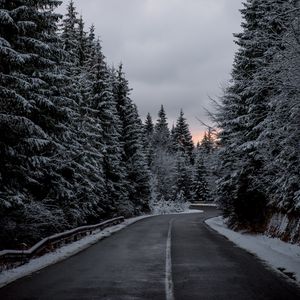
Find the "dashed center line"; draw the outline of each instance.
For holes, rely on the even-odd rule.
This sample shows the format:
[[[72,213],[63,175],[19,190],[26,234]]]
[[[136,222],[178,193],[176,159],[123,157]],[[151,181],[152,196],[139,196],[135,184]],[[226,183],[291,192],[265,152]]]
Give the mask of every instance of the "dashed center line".
[[[171,249],[171,237],[173,220],[172,218],[169,222],[168,234],[167,238],[166,247],[166,259],[165,278],[165,284],[166,300],[174,300],[173,280],[172,275],[172,268]]]

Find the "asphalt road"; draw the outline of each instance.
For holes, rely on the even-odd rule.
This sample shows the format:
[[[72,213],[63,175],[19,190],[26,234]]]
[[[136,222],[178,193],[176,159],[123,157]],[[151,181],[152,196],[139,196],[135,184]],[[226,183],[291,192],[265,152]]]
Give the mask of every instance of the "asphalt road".
[[[300,299],[300,290],[293,284],[286,280],[279,274],[270,270],[259,260],[254,256],[239,248],[225,238],[206,226],[202,221],[219,213],[213,208],[205,208],[205,212],[201,214],[172,215],[153,217],[139,221],[84,251],[64,261],[46,268],[28,277],[19,280],[0,290],[0,300],[17,299],[51,299],[55,300],[66,299],[96,299],[129,300],[146,299],[159,300],[222,299],[226,300],[263,299]]]

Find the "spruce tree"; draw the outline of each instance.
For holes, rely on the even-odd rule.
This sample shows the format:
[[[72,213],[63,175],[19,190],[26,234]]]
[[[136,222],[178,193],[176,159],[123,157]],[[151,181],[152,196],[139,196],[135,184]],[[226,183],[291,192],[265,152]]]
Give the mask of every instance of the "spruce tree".
[[[78,64],[79,60],[79,55],[78,48],[79,50],[78,35],[78,27],[79,20],[77,17],[78,13],[75,8],[73,0],[71,0],[68,5],[67,8],[67,12],[63,20],[62,25],[62,37],[64,44],[64,49],[70,53],[70,57],[72,61],[76,64]]]
[[[194,199],[194,192],[193,169],[189,161],[189,157],[185,154],[179,153],[178,152],[176,162],[175,177],[173,189],[173,201],[183,200],[184,201],[192,202]]]
[[[149,168],[152,164],[154,159],[154,153],[153,140],[154,130],[154,126],[151,115],[148,112],[144,126],[144,147],[147,160]]]
[[[174,189],[175,177],[176,159],[172,147],[169,128],[168,129],[167,117],[163,106],[162,105],[158,113],[158,119],[155,125],[153,139],[153,149],[154,153],[153,158],[153,162],[151,166],[151,170],[155,177],[155,181],[157,184],[156,189],[158,197],[158,200],[170,201],[173,200],[172,190]]]
[[[154,126],[151,115],[149,114],[151,113],[148,113],[146,119],[145,124],[144,128],[145,126],[145,133],[146,137],[152,137],[152,136],[154,132]]]
[[[206,178],[207,176],[207,172],[202,158],[198,158],[195,165],[195,169],[194,186],[193,188],[194,192],[194,200],[196,201],[207,202],[211,200],[207,182]]]
[[[300,35],[299,24],[299,1],[291,1],[285,4],[287,6],[285,15],[275,15],[273,12],[273,18],[278,24],[278,20],[283,17],[289,19],[289,23],[281,21],[280,25],[283,29],[283,36],[277,31],[273,32],[278,41],[279,49],[275,54],[271,64],[266,68],[262,72],[273,92],[269,96],[268,114],[260,126],[262,130],[258,140],[264,145],[260,148],[260,154],[264,157],[265,161],[263,176],[265,189],[269,199],[269,204],[273,210],[299,215],[300,205],[299,167],[300,169],[299,148],[299,113],[300,109],[298,104],[300,75],[299,52],[300,46],[299,39]]]
[[[190,132],[188,125],[184,116],[183,110],[181,110],[180,113],[179,117],[177,121],[174,133],[174,137],[177,151],[179,151],[183,153],[189,157],[191,163],[195,162],[194,161],[193,153],[194,151],[194,146],[191,133]]]
[[[103,149],[101,149],[103,156],[103,166],[104,178],[106,189],[106,201],[102,204],[105,211],[117,211],[118,208],[122,207],[127,200],[127,192],[124,185],[126,178],[126,174],[124,165],[122,161],[123,152],[121,140],[121,123],[118,115],[115,98],[113,92],[113,77],[106,64],[104,55],[103,55],[99,40],[95,45],[95,52],[92,61],[92,67],[90,71],[92,78],[92,89],[90,97],[90,104],[95,113],[95,117],[101,126],[102,130],[102,134],[101,141],[103,145]]]
[[[72,80],[68,85],[68,89],[69,97],[71,98],[79,105],[82,100],[81,97],[81,86],[80,82],[82,74],[82,58],[84,49],[82,47],[84,36],[84,30],[83,28],[84,24],[82,18],[80,19],[77,18],[78,13],[77,12],[73,0],[71,0],[67,7],[67,12],[63,19],[61,27],[61,38],[64,50],[68,53],[64,65],[64,74]]]
[[[129,198],[132,203],[133,212],[136,214],[149,209],[150,192],[150,175],[145,152],[144,153],[143,140],[143,126],[138,114],[137,109],[130,98],[130,90],[127,79],[126,80],[122,65],[120,65],[115,77],[114,88],[114,95],[117,102],[117,107],[122,126],[122,142],[124,149],[124,153],[123,160],[125,164],[127,172],[127,190],[129,193]],[[130,207],[130,203],[128,202],[127,206]]]
[[[208,155],[212,153],[214,150],[214,140],[212,134],[212,129],[210,128],[209,127],[208,132],[205,132],[204,136],[201,142],[201,145],[200,143],[198,147],[197,145],[198,150],[200,150],[204,152],[204,153]]]
[[[78,65],[82,67],[85,63],[87,59],[88,53],[88,43],[89,43],[87,35],[84,28],[84,22],[82,17],[81,15],[78,21],[78,34],[77,32],[78,40]]]
[[[154,139],[154,143],[158,146],[163,147],[167,147],[168,149],[170,142],[170,132],[168,126],[166,114],[164,108],[162,104],[161,107],[161,108],[158,113],[158,119],[155,125]]]
[[[77,193],[77,197],[80,201],[80,205],[84,210],[84,222],[92,223],[99,222],[100,219],[106,218],[115,213],[115,208],[108,204],[108,195],[106,186],[104,164],[104,157],[103,152],[104,146],[102,125],[99,119],[99,112],[96,108],[94,100],[95,74],[95,68],[97,53],[97,45],[93,32],[87,37],[83,27],[84,21],[79,19],[78,25],[75,29],[77,39],[79,47],[68,52],[70,58],[75,52],[78,60],[69,59],[65,67],[65,72],[71,77],[71,83],[68,88],[70,94],[74,101],[74,108],[75,112],[72,117],[72,122],[73,134],[69,136],[71,147],[75,149],[78,154],[76,161],[76,175],[78,184],[73,186]],[[80,45],[87,45],[81,48]]]
[[[255,223],[259,226],[264,224],[267,208],[267,195],[264,185],[264,180],[261,176],[264,169],[265,159],[261,154],[262,142],[259,137],[263,130],[263,123],[268,114],[268,105],[270,96],[275,94],[274,86],[270,86],[264,71],[272,62],[274,55],[281,47],[282,36],[288,24],[286,14],[289,1],[277,0],[268,1],[264,0],[248,0],[241,11],[244,20],[242,24],[243,32],[234,36],[239,49],[236,54],[232,74],[232,81],[223,98],[223,104],[217,118],[222,129],[220,136],[222,148],[220,152],[222,164],[219,171],[222,175],[219,186],[219,199],[224,209],[225,214],[231,218],[231,222],[251,226]]]
[[[25,3],[21,1],[9,1],[1,2],[0,9],[2,25],[0,30],[1,42],[1,111],[0,125],[1,139],[1,202],[3,217],[1,221],[6,235],[7,243],[22,236],[30,240],[41,236],[51,230],[52,226],[56,226],[58,230],[67,224],[69,219],[65,217],[67,203],[72,199],[73,195],[71,179],[69,181],[69,172],[65,172],[67,165],[63,162],[70,158],[70,154],[63,146],[68,129],[68,103],[64,97],[63,86],[59,72],[60,59],[64,56],[57,34],[57,23],[59,15],[53,13],[53,9],[58,6],[61,2],[48,0]]]
[[[218,152],[219,148],[218,143],[214,135],[214,130],[209,127],[207,132],[205,132],[204,136],[200,143],[198,143],[195,152],[195,162],[196,160],[195,168],[195,172],[196,172],[195,176],[197,177],[197,168],[199,168],[199,163],[201,168],[203,168],[203,177],[205,188],[207,192],[206,200],[214,200],[216,196],[216,183],[219,178],[218,169],[219,161]],[[203,180],[201,178],[200,182]]]

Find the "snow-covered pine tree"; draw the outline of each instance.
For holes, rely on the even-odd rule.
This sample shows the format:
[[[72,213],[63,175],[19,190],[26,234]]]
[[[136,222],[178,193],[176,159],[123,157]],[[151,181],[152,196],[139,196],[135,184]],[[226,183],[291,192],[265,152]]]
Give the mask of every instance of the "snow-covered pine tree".
[[[120,65],[115,77],[114,86],[114,94],[117,104],[118,113],[122,126],[121,137],[122,135],[122,142],[124,149],[124,153],[123,160],[125,164],[127,172],[127,190],[129,193],[129,199],[132,203],[132,208],[134,213],[137,214],[141,212],[149,210],[150,190],[150,175],[146,156],[143,145],[143,126],[138,114],[137,109],[130,98],[130,90],[127,79],[126,80],[122,65]],[[130,203],[125,204],[130,208]]]
[[[178,150],[178,143],[176,135],[175,125],[173,123],[170,131],[170,135],[169,152],[172,153],[173,155],[177,155],[176,154]]]
[[[67,12],[63,20],[62,25],[62,34],[61,34],[64,45],[64,49],[70,53],[70,60],[77,65],[79,62],[79,53],[78,28],[79,19],[77,17],[78,13],[76,10],[73,0],[71,0],[68,5],[67,8]]]
[[[148,113],[145,121],[144,128],[144,147],[147,160],[149,168],[152,164],[154,159],[153,137],[154,133],[154,125],[150,113]]]
[[[195,149],[195,160],[202,163],[205,171],[203,176],[205,177],[206,187],[209,195],[208,197],[211,201],[216,199],[216,183],[218,179],[219,175],[217,171],[219,163],[218,150],[218,144],[216,136],[216,133],[214,129],[209,127],[207,131],[204,134],[204,136],[200,143],[198,143]],[[195,164],[195,168],[197,168],[197,164]]]
[[[84,23],[83,18],[81,15],[78,21],[78,34],[77,32],[78,38],[78,63],[80,67],[84,66],[88,56],[88,52],[89,38],[87,35],[87,33],[84,28]]]
[[[163,199],[167,201],[173,200],[172,195],[172,191],[174,186],[175,178],[175,173],[176,161],[170,138],[170,132],[168,127],[167,118],[165,111],[162,105],[158,113],[158,119],[155,125],[154,130],[153,141],[154,157],[153,162],[151,167],[151,171],[155,176],[157,185],[156,189],[159,201]]]
[[[187,202],[193,202],[195,194],[194,193],[194,169],[190,162],[190,157],[185,153],[178,152],[176,158],[176,163],[175,174],[174,178],[175,180],[173,184],[173,201],[179,201],[179,200]]]
[[[87,115],[88,107],[90,104],[89,100],[93,85],[93,76],[89,73],[91,73],[94,66],[95,57],[97,54],[97,47],[94,33],[95,29],[94,25],[91,26],[88,35],[84,29],[84,24],[83,20],[79,21],[78,34],[79,47],[78,48],[78,58],[79,58],[77,67],[75,66],[77,70],[73,75],[73,85],[72,90],[77,92],[78,105],[80,110],[80,113],[83,117],[83,114]]]
[[[174,136],[173,138],[175,142],[176,150],[188,156],[191,164],[195,163],[194,162],[194,144],[192,138],[192,136],[190,132],[189,127],[184,116],[183,110],[181,109],[179,117],[178,117],[174,132]]]
[[[243,147],[248,141],[246,133],[247,132],[248,108],[247,102],[251,94],[251,89],[253,89],[253,84],[254,75],[261,63],[260,61],[263,57],[264,50],[262,45],[253,40],[259,31],[259,21],[262,17],[262,12],[259,6],[259,1],[247,1],[244,5],[242,12],[244,20],[242,33],[235,35],[239,49],[235,57],[232,74],[232,80],[223,97],[223,104],[218,120],[222,129],[220,136],[222,147],[220,152],[222,165],[220,172],[222,176],[218,186],[219,187],[218,194],[220,202],[226,216],[230,216],[233,222],[242,223],[251,222],[256,218],[256,214],[260,215],[260,210],[265,210],[265,200],[263,195],[260,196],[258,191],[249,175],[256,172],[257,167],[254,158],[251,154],[252,148],[250,143],[248,147]],[[259,204],[254,202],[263,202],[256,212],[255,207]]]
[[[204,136],[201,142],[197,148],[207,155],[211,154],[214,150],[214,139],[212,135],[212,130],[210,127],[207,132],[204,133]]]
[[[85,60],[85,65],[87,65],[88,61],[92,59],[93,54],[95,47],[94,49],[95,39],[95,26],[92,24],[88,31],[87,36],[85,52],[85,56],[86,62]]]
[[[83,40],[86,39],[84,29],[84,24],[82,18],[80,19],[77,18],[78,13],[77,12],[73,0],[71,0],[67,7],[67,12],[63,19],[61,26],[61,38],[64,50],[68,53],[68,55],[64,63],[63,73],[71,79],[67,87],[68,89],[70,99],[71,97],[79,106],[82,100],[81,89],[81,84],[77,84],[80,82],[82,75],[82,58],[84,49],[81,47],[84,42]]]
[[[262,0],[248,0],[241,11],[244,19],[242,33],[235,35],[239,49],[236,54],[232,74],[232,81],[223,98],[223,104],[217,118],[222,130],[220,134],[222,148],[220,152],[222,163],[220,171],[222,177],[220,181],[218,194],[225,213],[231,219],[232,223],[241,224],[248,226],[255,224],[259,227],[265,220],[267,197],[261,178],[264,163],[264,159],[260,154],[261,143],[258,138],[262,129],[260,125],[269,113],[267,107],[269,95],[273,93],[273,87],[268,85],[268,81],[263,75],[262,70],[271,63],[274,55],[280,47],[280,41],[286,23],[285,16],[287,1],[277,0],[272,1]]]
[[[67,130],[68,117],[67,103],[64,98],[61,78],[58,67],[63,53],[57,35],[57,23],[59,16],[52,11],[62,2],[53,0],[32,2],[16,1],[2,1],[0,5],[1,23],[0,35],[1,39],[0,55],[1,59],[1,115],[0,119],[1,145],[1,225],[3,229],[1,238],[6,244],[15,243],[21,236],[26,240],[36,239],[55,228],[58,230],[66,225],[68,221],[64,217],[64,208],[72,197],[72,189],[68,174],[64,170],[64,161],[69,159],[70,153],[61,145]]]
[[[300,95],[300,55],[300,24],[299,17],[300,1],[286,1],[285,6],[290,5],[286,9],[284,14],[280,15],[273,13],[272,18],[277,24],[279,20],[281,27],[285,27],[283,37],[281,40],[281,32],[274,31],[273,34],[278,41],[279,49],[275,54],[271,64],[263,70],[264,77],[268,79],[268,83],[272,88],[272,92],[269,96],[268,115],[261,124],[261,134],[259,139],[263,146],[260,151],[266,162],[263,173],[264,183],[269,200],[269,204],[274,211],[279,211],[288,214],[295,214],[299,216],[300,208],[300,195],[299,176],[300,162],[299,151],[300,129],[299,121],[300,117],[300,108],[298,99]],[[282,17],[289,19],[289,22],[281,22]]]
[[[155,175],[157,186],[156,188],[158,197],[159,200],[163,199],[167,201],[173,200],[172,191],[174,190],[176,170],[176,159],[175,155],[171,153],[164,148],[160,147],[155,147],[154,143],[154,158],[153,163],[151,167],[151,172]]]
[[[152,136],[154,132],[154,126],[151,115],[149,114],[151,113],[148,113],[146,119],[144,129],[145,127],[145,135],[148,137],[152,137]]]
[[[175,166],[171,173],[173,178],[173,185],[172,189],[173,191],[172,200],[176,202],[179,198],[182,201],[193,201],[194,197],[193,188],[193,168],[192,164],[194,163],[194,145],[192,140],[192,136],[182,110],[181,109],[176,125],[172,127],[171,135],[169,141],[169,152],[170,159],[173,159]],[[170,174],[167,176],[170,177]]]
[[[203,157],[199,156],[201,157],[198,157],[195,163],[195,167],[194,184],[193,188],[194,194],[194,201],[198,201],[207,202],[211,200],[210,193],[209,188],[208,190],[207,176],[208,176],[205,165],[204,164]]]
[[[162,104],[158,114],[158,119],[155,125],[154,136],[154,142],[157,147],[159,146],[161,147],[168,148],[170,143],[170,132],[168,126],[166,114],[164,108]]]
[[[126,172],[124,164],[122,160],[123,152],[121,138],[121,124],[117,110],[113,92],[113,78],[112,74],[108,68],[101,47],[99,40],[95,43],[95,51],[91,63],[91,69],[89,70],[92,83],[92,88],[89,103],[94,112],[94,116],[99,123],[102,129],[102,135],[101,140],[103,147],[101,150],[103,157],[103,167],[105,186],[105,202],[101,203],[102,209],[109,213],[121,211],[121,208],[125,207],[128,200],[128,194],[125,187],[126,177]]]
[[[78,223],[84,223],[99,222],[99,220],[107,217],[110,212],[106,209],[107,195],[104,193],[105,187],[103,165],[103,142],[102,144],[103,131],[95,109],[90,101],[93,90],[93,78],[92,74],[93,64],[93,59],[96,49],[93,30],[88,37],[84,29],[84,22],[82,18],[77,19],[77,12],[72,1],[68,7],[66,16],[64,19],[61,37],[63,45],[67,53],[67,57],[61,69],[62,74],[70,79],[65,84],[66,95],[73,100],[72,105],[72,114],[70,119],[71,131],[68,135],[68,148],[72,150],[74,154],[71,156],[77,158],[70,161],[74,169],[74,176],[73,189],[80,207],[78,214],[80,218]]]
[[[175,126],[173,122],[170,133],[171,137],[172,140],[176,141],[175,135],[176,131],[175,130]]]

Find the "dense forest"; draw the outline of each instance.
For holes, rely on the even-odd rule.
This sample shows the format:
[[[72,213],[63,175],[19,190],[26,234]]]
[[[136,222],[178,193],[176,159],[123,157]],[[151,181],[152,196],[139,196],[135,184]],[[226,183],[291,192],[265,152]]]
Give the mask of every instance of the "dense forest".
[[[300,4],[298,0],[248,0],[241,11],[243,20],[241,33],[235,35],[236,43],[238,47],[233,66],[231,82],[225,91],[214,118],[220,130],[219,137],[220,148],[218,156],[218,172],[220,176],[218,183],[217,198],[231,226],[241,228],[247,228],[253,230],[266,230],[285,239],[300,241]]]
[[[30,245],[48,235],[81,225],[97,223],[111,217],[123,215],[127,217],[150,212],[165,213],[183,210],[193,201],[216,201],[231,227],[266,232],[296,242],[300,240],[300,18],[299,0],[246,0],[241,11],[243,17],[242,32],[234,36],[239,49],[235,55],[231,81],[216,106],[216,111],[211,114],[216,130],[208,129],[201,143],[195,147],[184,112],[180,111],[176,124],[170,129],[163,104],[155,121],[149,113],[143,123],[130,95],[131,90],[122,65],[117,68],[108,65],[94,27],[87,29],[72,0],[68,5],[66,16],[55,13],[62,1],[51,0],[15,1],[0,1],[0,249],[12,247],[17,248],[23,243]]]
[[[147,116],[145,124],[141,121],[136,107],[130,97],[130,88],[121,64],[117,69],[108,65],[102,50],[100,40],[95,35],[94,25],[86,31],[83,18],[79,16],[72,1],[68,4],[66,16],[61,16],[54,11],[62,1],[48,0],[33,1],[15,0],[0,3],[0,146],[0,248],[19,247],[21,243],[31,244],[48,235],[81,225],[95,223],[114,216],[131,216],[152,211],[168,212],[182,209],[187,201],[210,198],[205,175],[204,155],[213,151],[213,145],[207,136],[202,146],[194,147],[188,125],[181,111],[176,126],[170,132],[164,107],[160,109],[157,122],[153,124],[151,116]]]

